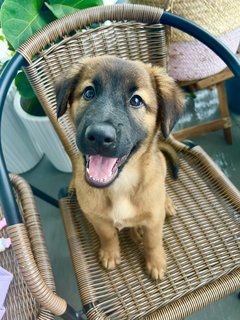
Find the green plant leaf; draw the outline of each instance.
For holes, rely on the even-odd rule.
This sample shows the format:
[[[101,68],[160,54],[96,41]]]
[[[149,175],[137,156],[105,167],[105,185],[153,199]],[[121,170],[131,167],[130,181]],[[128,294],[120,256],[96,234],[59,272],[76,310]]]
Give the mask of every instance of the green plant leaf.
[[[57,18],[60,18],[66,15],[74,12],[78,10],[87,8],[100,5],[104,5],[102,0],[47,0],[49,1],[44,3],[52,12]]]
[[[17,88],[17,89],[22,97],[27,99],[31,99],[35,97],[35,94],[24,72],[22,72],[22,71],[18,73],[15,78],[15,84]]]
[[[48,23],[54,19],[54,17],[50,11],[43,5],[44,0],[20,0],[5,0],[1,8],[1,19],[3,32],[10,43],[15,50],[20,45],[34,33],[43,27]]]
[[[44,116],[46,115],[32,88],[24,72],[20,71],[15,78],[15,84],[19,93],[21,97],[20,103],[24,111],[31,115],[38,116]]]
[[[22,109],[27,113],[34,116],[46,116],[46,115],[40,103],[37,98],[38,97],[31,98],[33,99],[26,99],[22,97],[21,96],[20,102]]]

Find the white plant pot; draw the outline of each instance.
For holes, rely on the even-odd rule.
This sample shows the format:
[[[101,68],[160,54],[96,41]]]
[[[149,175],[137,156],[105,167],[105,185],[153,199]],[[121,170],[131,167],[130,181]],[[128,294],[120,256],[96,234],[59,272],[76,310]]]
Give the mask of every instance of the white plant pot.
[[[72,167],[71,162],[68,156],[65,151],[63,146],[52,125],[48,117],[34,116],[30,115],[23,110],[20,104],[20,96],[17,92],[14,99],[14,103],[15,109],[20,118],[24,125],[29,135],[32,140],[48,158],[55,168],[63,172],[72,172]]]
[[[26,172],[35,167],[42,157],[44,153],[36,146],[35,146],[30,138],[26,129],[16,112],[13,106],[13,102],[16,91],[14,84],[10,89],[7,98],[6,98],[2,121],[2,146],[6,164],[9,171],[17,174]]]

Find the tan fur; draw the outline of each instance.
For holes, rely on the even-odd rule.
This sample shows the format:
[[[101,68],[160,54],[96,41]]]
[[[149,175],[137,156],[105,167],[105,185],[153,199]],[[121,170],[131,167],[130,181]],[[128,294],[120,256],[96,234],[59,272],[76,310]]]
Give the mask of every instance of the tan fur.
[[[167,208],[169,215],[175,214],[175,208],[165,190],[166,164],[165,159],[159,148],[158,136],[159,124],[163,121],[162,116],[158,116],[159,104],[159,97],[164,100],[177,100],[177,114],[182,106],[182,96],[172,80],[167,76],[163,70],[136,62],[132,62],[132,68],[131,72],[135,72],[138,86],[138,94],[144,97],[150,107],[148,113],[144,110],[131,110],[139,123],[147,129],[148,135],[143,144],[125,165],[122,171],[115,181],[108,187],[100,189],[91,187],[84,179],[84,161],[81,154],[75,165],[74,181],[80,206],[87,218],[93,225],[100,239],[100,250],[99,255],[102,265],[108,269],[113,269],[120,261],[120,251],[117,231],[127,227],[134,228],[136,238],[140,237],[143,241],[147,272],[154,279],[162,279],[166,269],[166,259],[162,242],[162,231]],[[77,70],[81,69],[82,65],[88,65],[88,71],[82,75],[74,91],[70,108],[70,116],[73,122],[78,113],[86,107],[79,97],[79,93],[85,86],[90,84],[93,76],[97,72],[104,72],[104,67],[108,62],[108,57],[94,58],[94,62],[90,58],[83,60]],[[169,126],[175,114],[166,119],[165,127]],[[76,67],[72,72],[76,74]],[[161,92],[157,89],[161,85]]]

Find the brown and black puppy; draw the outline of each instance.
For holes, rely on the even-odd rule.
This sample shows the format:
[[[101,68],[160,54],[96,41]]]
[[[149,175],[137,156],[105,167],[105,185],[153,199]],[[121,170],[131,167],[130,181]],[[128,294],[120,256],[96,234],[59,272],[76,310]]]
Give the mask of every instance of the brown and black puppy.
[[[174,214],[174,207],[166,193],[165,186],[166,166],[164,157],[159,148],[158,134],[161,129],[164,136],[168,135],[178,118],[183,106],[183,95],[173,80],[167,75],[163,69],[135,61],[129,61],[114,57],[104,56],[103,57],[85,58],[72,68],[70,72],[57,84],[57,104],[59,117],[64,114],[69,103],[69,114],[76,131],[76,142],[81,154],[76,164],[76,171],[74,175],[74,182],[80,207],[94,227],[100,239],[100,259],[104,268],[113,269],[120,261],[120,252],[117,229],[128,227],[137,230],[141,229],[143,240],[147,271],[153,279],[159,279],[163,277],[166,267],[166,262],[164,250],[162,243],[162,232],[166,211],[170,214]]]

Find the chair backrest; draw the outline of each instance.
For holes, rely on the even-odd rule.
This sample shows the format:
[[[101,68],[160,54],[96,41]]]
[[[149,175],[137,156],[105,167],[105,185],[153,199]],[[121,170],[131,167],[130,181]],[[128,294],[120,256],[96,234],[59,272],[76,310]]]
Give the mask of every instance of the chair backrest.
[[[146,6],[124,5],[118,6],[118,5],[113,6],[97,7],[80,11],[68,16],[53,22],[39,32],[22,45],[18,51],[27,59],[30,64],[25,70],[32,85],[39,99],[60,137],[68,154],[72,160],[79,154],[75,144],[74,131],[72,127],[67,114],[57,120],[56,111],[56,99],[54,87],[55,81],[65,73],[73,64],[78,62],[81,57],[103,55],[108,54],[131,60],[139,60],[161,66],[166,68],[166,60],[165,31],[163,25],[158,24],[163,10],[157,8],[153,8]]]

